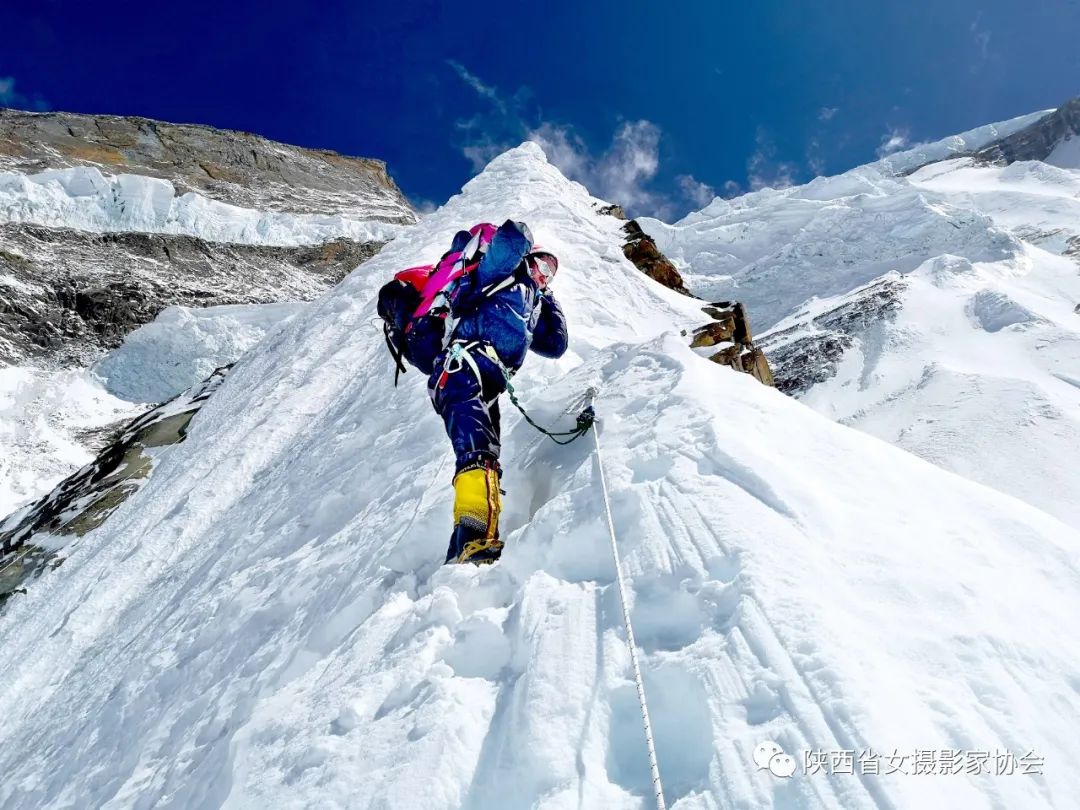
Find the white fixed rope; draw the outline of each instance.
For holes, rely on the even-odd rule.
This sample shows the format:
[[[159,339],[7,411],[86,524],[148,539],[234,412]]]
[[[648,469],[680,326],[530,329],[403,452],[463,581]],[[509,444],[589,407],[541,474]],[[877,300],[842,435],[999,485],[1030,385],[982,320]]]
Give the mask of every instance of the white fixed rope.
[[[594,423],[592,431],[595,443],[600,482],[609,532],[628,646],[642,717],[657,810],[667,810],[661,781],[652,729],[637,652],[637,647],[630,616],[625,584],[605,478],[599,435],[598,425]]]

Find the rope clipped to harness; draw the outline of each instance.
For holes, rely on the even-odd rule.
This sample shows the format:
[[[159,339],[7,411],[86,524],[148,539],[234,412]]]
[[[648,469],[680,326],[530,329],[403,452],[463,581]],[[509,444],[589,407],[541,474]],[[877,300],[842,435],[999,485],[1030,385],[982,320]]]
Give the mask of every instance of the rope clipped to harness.
[[[469,352],[473,349],[477,349],[499,369],[505,381],[507,393],[511,401],[528,424],[560,445],[566,445],[585,435],[593,425],[596,418],[591,402],[596,392],[593,388],[588,389],[583,398],[584,407],[577,417],[575,427],[565,431],[555,431],[547,429],[535,421],[524,409],[517,397],[511,374],[492,347],[477,341],[470,343],[456,341],[451,343],[444,363],[440,386],[448,375],[459,371],[464,365],[468,365],[479,379],[480,372]]]
[[[560,445],[566,445],[585,435],[595,423],[595,412],[592,405],[588,404],[577,416],[575,427],[571,430],[558,432],[552,431],[545,428],[532,419],[517,399],[516,392],[508,374],[504,371],[504,375],[506,379],[507,390],[510,400],[528,424]]]

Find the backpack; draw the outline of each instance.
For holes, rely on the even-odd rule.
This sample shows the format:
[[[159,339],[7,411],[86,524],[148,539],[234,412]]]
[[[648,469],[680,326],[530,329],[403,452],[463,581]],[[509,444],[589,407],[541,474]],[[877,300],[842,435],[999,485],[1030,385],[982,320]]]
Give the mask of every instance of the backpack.
[[[508,220],[499,229],[489,223],[481,223],[456,234],[450,248],[436,264],[413,267],[399,272],[378,293],[378,312],[384,323],[384,337],[395,364],[395,385],[406,368],[404,360],[426,374],[433,373],[435,360],[452,338],[456,321],[476,311],[485,299],[518,281],[517,271],[532,246],[532,237],[526,225]],[[493,258],[504,266],[491,268],[496,278],[482,289],[478,288],[476,271],[496,240],[500,240]]]

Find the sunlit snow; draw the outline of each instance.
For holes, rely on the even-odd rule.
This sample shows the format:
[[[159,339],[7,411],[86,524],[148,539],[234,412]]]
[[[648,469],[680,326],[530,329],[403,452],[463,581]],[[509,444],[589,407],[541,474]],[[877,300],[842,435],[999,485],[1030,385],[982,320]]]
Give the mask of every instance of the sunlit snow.
[[[1062,629],[1080,605],[1080,534],[1026,502],[957,476],[696,355],[679,332],[703,321],[698,302],[656,285],[623,258],[619,223],[528,144],[500,156],[463,191],[250,351],[140,492],[0,616],[0,804],[13,807],[532,808],[642,809],[651,805],[647,763],[621,625],[591,439],[557,448],[505,409],[506,554],[495,568],[440,567],[450,521],[448,446],[419,374],[407,373],[397,389],[381,334],[372,325],[375,292],[392,271],[437,257],[462,223],[522,218],[563,263],[555,288],[570,317],[571,353],[556,363],[532,357],[515,383],[526,405],[541,422],[558,423],[585,387],[596,386],[613,512],[629,579],[662,773],[676,810],[746,807],[913,808],[1068,807],[1079,793],[1080,637]],[[753,764],[753,750],[765,739],[785,749],[1002,750],[1046,756],[1043,776],[796,775],[784,780]],[[925,242],[956,231],[949,244],[980,245],[980,262],[1024,261],[1025,249],[1007,234],[986,236],[983,214],[949,209],[934,223],[929,202],[894,223]],[[890,216],[882,200],[868,221]],[[985,317],[1001,324],[991,300]],[[778,299],[771,320],[787,315]]]

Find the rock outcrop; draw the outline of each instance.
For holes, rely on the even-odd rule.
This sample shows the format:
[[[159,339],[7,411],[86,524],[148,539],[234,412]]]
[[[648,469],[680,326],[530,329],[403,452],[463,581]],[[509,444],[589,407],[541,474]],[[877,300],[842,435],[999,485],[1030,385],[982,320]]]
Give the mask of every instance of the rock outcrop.
[[[792,325],[770,332],[761,341],[772,362],[776,387],[785,393],[796,396],[835,376],[838,364],[848,349],[870,329],[894,318],[902,304],[902,296],[907,286],[903,275],[892,273],[851,293],[837,306],[825,312],[800,318]]]
[[[624,220],[628,219],[621,205],[613,203],[599,208],[597,212],[599,215],[606,216],[611,216],[617,219]]]
[[[749,374],[763,384],[774,386],[773,374],[764,353],[754,345],[748,316],[742,303],[723,301],[708,305],[702,309],[713,321],[692,331],[691,348],[704,351],[711,361]]]
[[[636,220],[630,220],[623,227],[626,237],[623,248],[624,254],[637,268],[650,277],[669,288],[686,295],[692,295],[686,287],[683,278],[674,264],[661,253],[652,237],[645,233]]]
[[[64,366],[85,366],[119,344],[126,334],[152,319],[168,305],[200,306],[313,299],[379,250],[380,243],[360,243],[342,239],[312,246],[278,247],[209,242],[192,236],[132,232],[100,233],[8,223],[0,225],[0,361],[14,363],[26,360]]]

